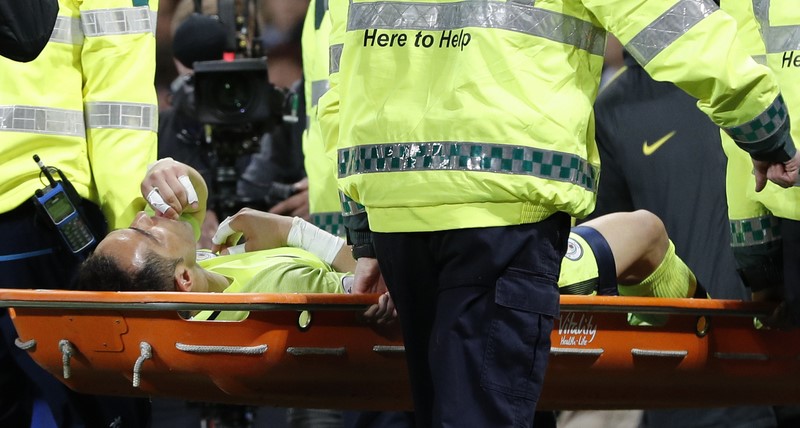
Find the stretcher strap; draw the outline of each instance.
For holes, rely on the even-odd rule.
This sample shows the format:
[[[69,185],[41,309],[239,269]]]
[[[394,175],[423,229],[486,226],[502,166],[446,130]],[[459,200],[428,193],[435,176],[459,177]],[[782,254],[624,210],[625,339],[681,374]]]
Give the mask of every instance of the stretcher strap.
[[[269,349],[267,344],[247,347],[241,346],[202,345],[194,345],[175,342],[176,349],[184,352],[204,354],[213,353],[243,354],[248,355],[255,355],[264,353]]]
[[[61,339],[58,344],[59,348],[62,353],[62,357],[63,375],[64,379],[69,379],[71,375],[70,359],[72,355],[73,349],[71,343],[65,339]]]
[[[133,372],[132,386],[135,388],[138,388],[140,384],[140,373],[141,367],[144,361],[148,359],[152,358],[152,348],[150,344],[146,342],[140,342],[140,355],[137,359],[134,365]]]

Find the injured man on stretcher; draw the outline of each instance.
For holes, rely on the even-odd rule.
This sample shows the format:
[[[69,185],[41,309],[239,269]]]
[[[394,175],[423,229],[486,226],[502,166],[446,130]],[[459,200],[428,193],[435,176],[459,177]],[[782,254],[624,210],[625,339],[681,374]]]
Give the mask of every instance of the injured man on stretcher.
[[[214,247],[209,251],[197,250],[196,243],[206,210],[207,188],[199,172],[184,164],[165,157],[150,167],[141,185],[142,192],[152,209],[151,213],[139,212],[129,228],[111,231],[82,265],[74,287],[79,290],[106,291],[169,291],[247,293],[350,293],[356,263],[343,239],[332,235],[299,218],[282,216],[245,208],[221,223],[213,239]],[[684,298],[705,296],[691,271],[677,255],[660,219],[650,212],[640,210],[635,212],[615,213],[600,217],[573,228],[562,264],[559,287],[562,294],[615,294],[633,296]],[[390,296],[385,292],[364,315],[380,322],[390,321],[396,315]],[[236,320],[247,317],[245,311],[226,311],[219,313],[199,313],[194,316],[201,319]],[[642,324],[649,321],[633,319],[632,323]]]

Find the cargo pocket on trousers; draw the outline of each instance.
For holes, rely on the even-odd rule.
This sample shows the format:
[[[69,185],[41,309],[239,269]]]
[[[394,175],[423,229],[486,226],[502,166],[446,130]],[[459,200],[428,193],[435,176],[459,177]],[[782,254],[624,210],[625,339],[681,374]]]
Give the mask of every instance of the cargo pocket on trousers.
[[[559,305],[559,297],[555,279],[549,279],[532,272],[515,269],[510,269],[496,282],[495,311],[492,319],[484,352],[481,380],[481,385],[485,388],[527,399],[537,400],[539,395],[550,349],[550,334],[553,327],[553,319],[558,315]]]

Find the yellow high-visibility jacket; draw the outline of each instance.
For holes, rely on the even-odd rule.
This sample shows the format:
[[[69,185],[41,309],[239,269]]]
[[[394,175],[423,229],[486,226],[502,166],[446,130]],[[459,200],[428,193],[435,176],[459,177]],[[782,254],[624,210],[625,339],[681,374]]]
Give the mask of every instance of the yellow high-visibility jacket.
[[[45,164],[59,168],[72,183],[80,195],[96,203],[102,208],[111,228],[126,227],[144,204],[140,194],[140,183],[146,171],[146,166],[156,158],[157,103],[154,83],[157,0],[59,0],[59,13],[50,41],[35,61],[20,63],[0,58],[0,166],[0,212],[8,212],[21,204],[46,184],[32,156],[37,153]]]
[[[791,132],[796,142],[800,137],[800,51],[800,10],[797,3],[789,0],[752,0],[748,1],[722,1],[722,8],[736,19],[740,26],[739,37],[755,60],[770,67],[778,78],[783,97],[790,111]],[[755,182],[750,158],[739,150],[731,139],[723,133],[723,147],[728,157],[727,192],[732,235],[732,246],[758,245],[780,237],[778,224],[772,216],[800,221],[800,186],[784,189],[770,181],[762,192],[755,192]]]
[[[343,235],[342,216],[335,171],[335,164],[332,160],[335,156],[335,149],[327,153],[322,137],[317,115],[318,100],[329,88],[328,74],[329,70],[329,44],[330,22],[326,0],[311,0],[305,18],[301,40],[302,44],[304,83],[307,127],[303,134],[304,163],[309,185],[309,211],[311,223],[335,235]]]
[[[709,0],[623,0],[457,1],[449,0],[397,1],[331,0],[331,88],[320,101],[320,120],[326,145],[337,147],[339,184],[344,193],[366,207],[372,232],[400,232],[511,225],[539,221],[560,210],[580,219],[593,210],[600,163],[594,139],[593,106],[599,83],[607,31],[612,32],[655,79],[672,81],[700,100],[697,105],[717,123],[743,139],[756,120],[779,124],[785,115],[775,78],[770,70],[752,60],[736,39],[736,22]]]

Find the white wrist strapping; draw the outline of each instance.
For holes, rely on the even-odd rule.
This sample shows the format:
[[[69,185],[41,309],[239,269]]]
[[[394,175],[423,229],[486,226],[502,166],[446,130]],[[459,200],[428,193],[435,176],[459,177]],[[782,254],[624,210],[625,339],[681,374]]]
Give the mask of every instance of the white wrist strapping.
[[[340,250],[345,244],[344,240],[325,231],[311,224],[299,217],[294,217],[292,223],[287,239],[287,244],[292,247],[301,248],[319,257],[327,263],[331,264]]]

